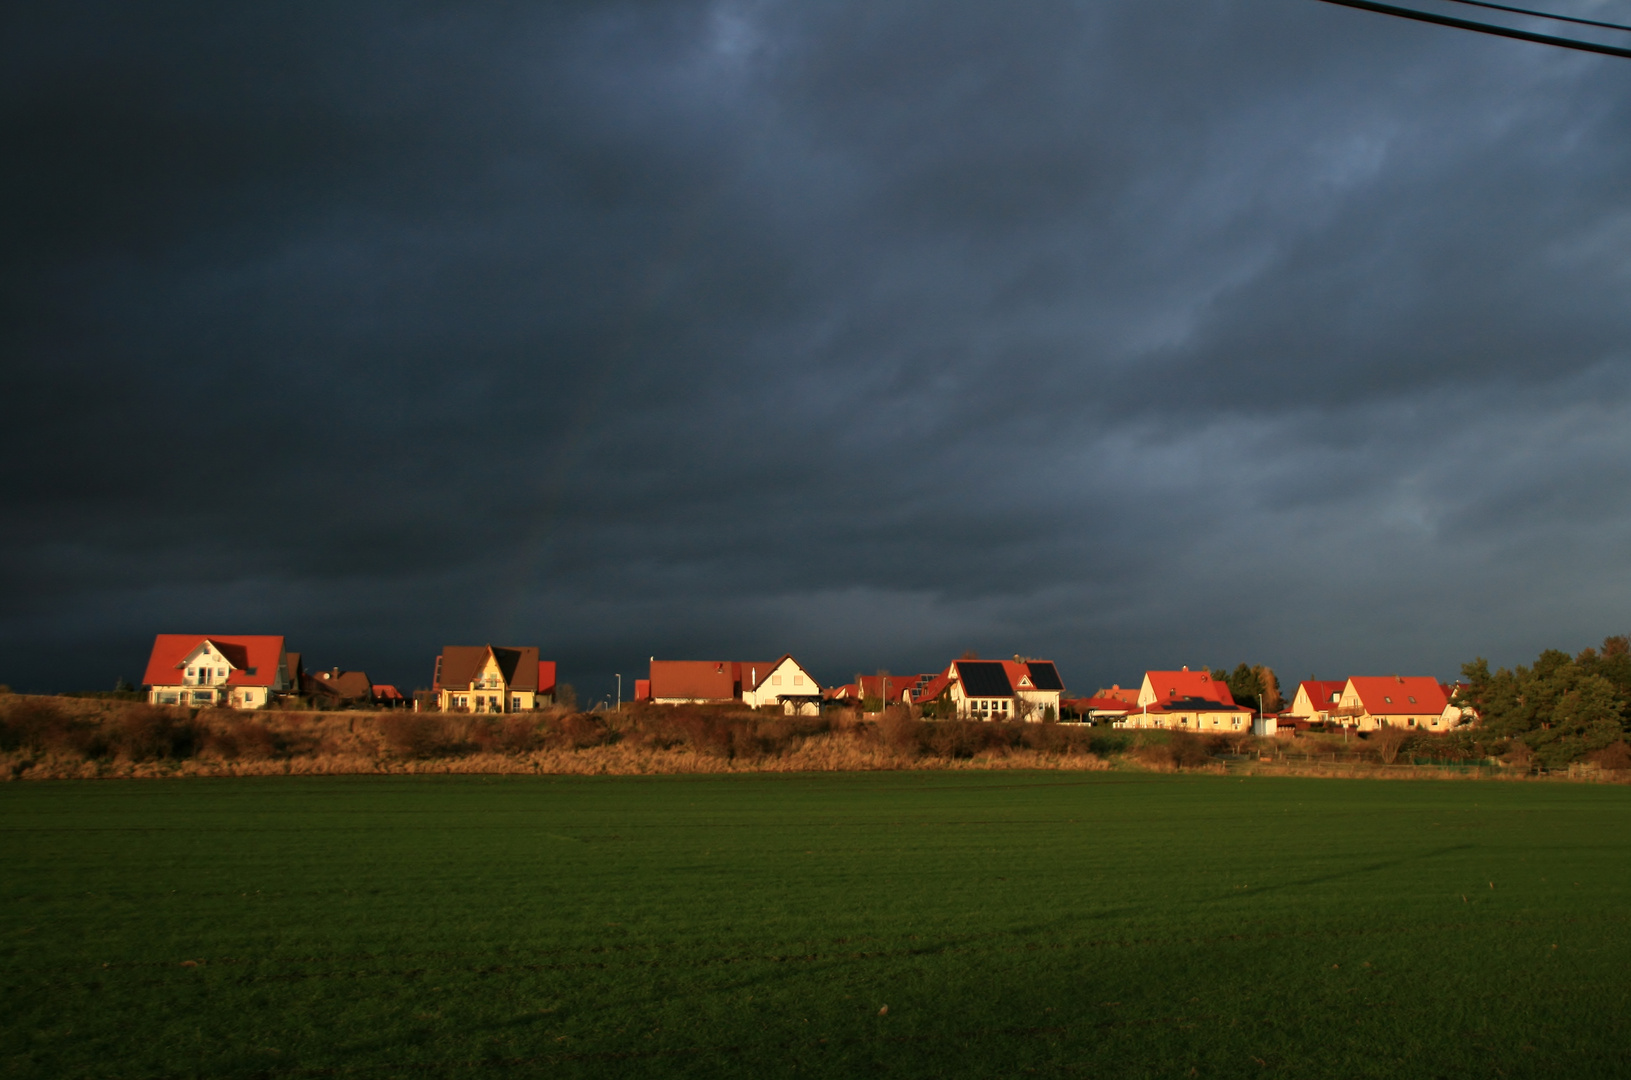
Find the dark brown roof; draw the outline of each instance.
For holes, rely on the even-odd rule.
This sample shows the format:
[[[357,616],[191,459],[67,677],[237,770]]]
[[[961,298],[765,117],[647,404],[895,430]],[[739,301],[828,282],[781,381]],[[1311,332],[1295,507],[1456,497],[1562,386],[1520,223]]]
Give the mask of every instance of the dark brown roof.
[[[361,671],[324,671],[306,674],[300,690],[308,696],[348,700],[367,700],[372,698],[372,685],[366,673]]]
[[[441,654],[438,685],[445,690],[467,688],[487,664],[489,656],[497,660],[502,675],[508,688],[517,691],[537,691],[539,674],[538,647],[497,647],[485,646],[446,646]]]

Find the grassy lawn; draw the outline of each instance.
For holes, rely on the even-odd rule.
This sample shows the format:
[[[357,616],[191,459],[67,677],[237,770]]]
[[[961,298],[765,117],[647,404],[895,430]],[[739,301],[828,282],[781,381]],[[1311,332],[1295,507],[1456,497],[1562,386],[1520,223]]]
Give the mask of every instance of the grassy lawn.
[[[1631,1074],[1631,788],[1587,785],[1313,780],[1140,774],[915,773],[630,778],[348,778],[0,784],[0,1076],[833,1076],[1623,1076]]]

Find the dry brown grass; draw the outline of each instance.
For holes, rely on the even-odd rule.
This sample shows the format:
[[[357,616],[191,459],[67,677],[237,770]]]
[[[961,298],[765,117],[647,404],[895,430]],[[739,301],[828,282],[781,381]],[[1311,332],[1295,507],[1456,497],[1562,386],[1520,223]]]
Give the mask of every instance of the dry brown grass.
[[[1252,754],[1271,754],[1271,762],[1227,763],[1216,755],[1244,751],[1222,739],[1182,733],[1114,733],[1074,725],[923,721],[898,708],[874,718],[839,710],[818,718],[791,718],[734,708],[636,706],[620,714],[589,714],[559,708],[505,716],[402,712],[198,711],[101,700],[0,695],[0,779],[439,773],[536,774],[633,774],[982,769],[1181,770],[1303,776],[1474,779],[1521,779],[1528,773],[1521,765],[1470,771],[1382,763],[1376,748],[1317,739],[1299,740],[1298,755],[1284,741],[1258,740]],[[1631,783],[1631,749],[1618,742],[1569,774],[1569,779]]]

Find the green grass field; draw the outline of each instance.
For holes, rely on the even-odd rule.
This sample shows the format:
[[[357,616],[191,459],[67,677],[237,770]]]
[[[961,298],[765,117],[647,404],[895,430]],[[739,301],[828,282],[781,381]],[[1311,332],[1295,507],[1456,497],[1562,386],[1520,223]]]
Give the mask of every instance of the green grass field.
[[[0,784],[0,1076],[18,1076],[966,1076],[1631,1076],[1631,788],[1556,784],[1389,782],[1121,774],[919,773],[629,778],[349,778]]]

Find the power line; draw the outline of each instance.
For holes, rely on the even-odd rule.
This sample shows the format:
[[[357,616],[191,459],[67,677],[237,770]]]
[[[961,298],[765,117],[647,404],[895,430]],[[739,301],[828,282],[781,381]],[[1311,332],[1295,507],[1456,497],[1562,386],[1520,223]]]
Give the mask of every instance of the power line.
[[[1626,48],[1543,34],[1415,10],[1369,0],[1320,0],[1322,2],[1450,27],[1530,42],[1631,59],[1631,48]]]
[[[1513,7],[1481,0],[1449,0],[1452,2],[1477,7],[1524,15],[1554,21],[1631,32],[1631,26],[1592,20]]]

